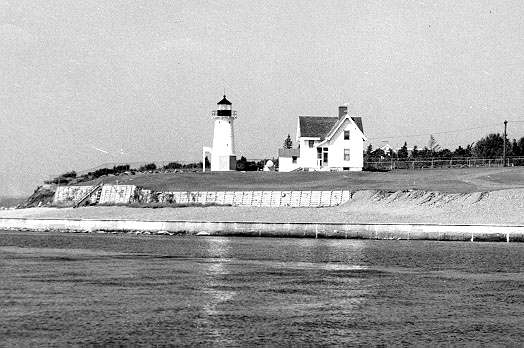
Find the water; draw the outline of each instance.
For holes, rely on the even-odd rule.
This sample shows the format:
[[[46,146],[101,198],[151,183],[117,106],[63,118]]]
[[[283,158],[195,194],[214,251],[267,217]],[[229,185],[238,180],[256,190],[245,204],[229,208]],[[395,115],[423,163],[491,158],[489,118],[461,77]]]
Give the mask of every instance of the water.
[[[193,346],[216,347],[283,346],[522,346],[524,334],[521,326],[524,307],[523,284],[524,244],[435,242],[193,237],[0,232],[0,346]]]

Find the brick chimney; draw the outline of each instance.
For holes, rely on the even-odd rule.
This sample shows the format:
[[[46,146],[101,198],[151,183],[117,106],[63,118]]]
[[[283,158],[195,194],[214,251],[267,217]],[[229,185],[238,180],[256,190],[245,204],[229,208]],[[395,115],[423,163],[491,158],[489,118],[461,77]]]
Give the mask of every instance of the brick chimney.
[[[342,105],[344,106],[339,106],[339,119],[343,118],[347,113],[348,111],[348,106],[346,105]]]

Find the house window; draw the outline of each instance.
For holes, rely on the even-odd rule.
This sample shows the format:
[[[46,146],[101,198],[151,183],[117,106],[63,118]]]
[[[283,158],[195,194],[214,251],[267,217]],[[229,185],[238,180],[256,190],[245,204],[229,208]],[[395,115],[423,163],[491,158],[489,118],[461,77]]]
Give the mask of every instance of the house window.
[[[309,144],[309,148],[313,148],[314,146],[314,140],[309,140],[308,143]]]
[[[292,156],[292,163],[295,164],[297,163],[297,156]]]
[[[318,147],[317,150],[317,166],[322,167],[324,166],[328,166],[328,149],[327,147],[323,147],[323,148]]]
[[[350,149],[344,149],[344,161],[349,161],[350,159]]]
[[[349,130],[345,130],[344,133],[344,140],[350,140],[350,132]]]

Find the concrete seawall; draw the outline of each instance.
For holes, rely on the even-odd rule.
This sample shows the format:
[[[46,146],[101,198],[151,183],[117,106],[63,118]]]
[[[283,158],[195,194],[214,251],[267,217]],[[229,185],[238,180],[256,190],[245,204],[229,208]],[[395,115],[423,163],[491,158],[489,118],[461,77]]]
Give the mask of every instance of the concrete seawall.
[[[53,203],[71,204],[80,202],[90,191],[89,204],[126,204],[139,202],[146,204],[158,203],[173,204],[211,204],[253,207],[323,207],[338,206],[351,200],[352,192],[347,190],[329,191],[322,190],[318,191],[161,191],[157,192],[132,185],[104,185],[98,188],[94,186],[61,186],[56,188]]]
[[[459,241],[519,242],[524,242],[524,226],[518,225],[454,225],[432,224],[362,224],[340,223],[282,223],[260,222],[219,222],[197,221],[171,221],[118,220],[112,219],[101,220],[87,219],[40,219],[18,218],[0,218],[0,229],[33,230],[83,231],[87,232],[106,231],[126,232],[141,231],[155,233],[162,231],[178,234],[196,235],[227,236],[282,237],[307,238],[369,239],[414,240]]]

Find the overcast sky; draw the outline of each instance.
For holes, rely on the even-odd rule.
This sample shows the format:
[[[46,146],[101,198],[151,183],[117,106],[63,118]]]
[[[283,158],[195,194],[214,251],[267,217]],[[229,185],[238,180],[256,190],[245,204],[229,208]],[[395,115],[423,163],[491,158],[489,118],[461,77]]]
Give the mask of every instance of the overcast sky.
[[[73,170],[80,171],[108,162],[200,160],[202,146],[211,146],[213,129],[211,113],[225,92],[239,114],[235,125],[237,155],[252,158],[274,157],[289,132],[294,139],[298,115],[337,116],[337,106],[349,102],[353,111],[362,117],[366,135],[375,149],[387,141],[394,146],[426,145],[431,133],[442,147],[452,149],[469,144],[491,132],[503,132],[503,120],[507,120],[510,139],[524,135],[524,117],[524,3],[520,1],[325,1],[142,1],[0,0],[0,186],[7,195],[27,194],[51,175]]]

